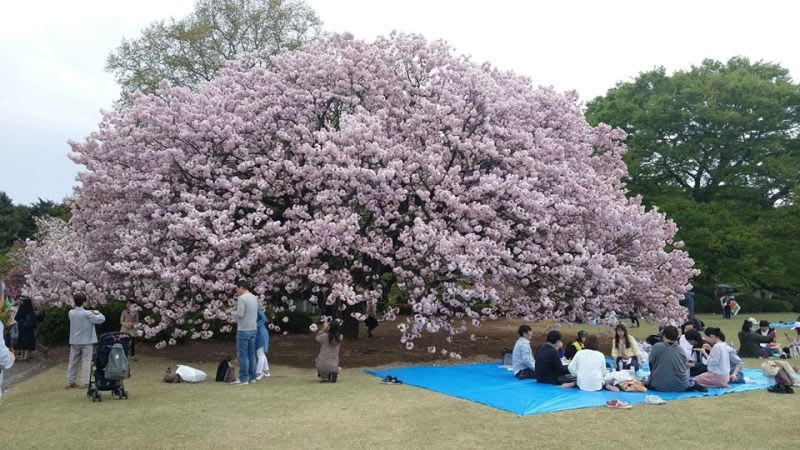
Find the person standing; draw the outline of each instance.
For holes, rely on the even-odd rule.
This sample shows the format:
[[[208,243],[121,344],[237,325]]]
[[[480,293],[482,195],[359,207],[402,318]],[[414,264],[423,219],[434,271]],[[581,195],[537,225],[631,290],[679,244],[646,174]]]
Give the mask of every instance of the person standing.
[[[15,318],[19,308],[19,298],[14,298],[8,308],[8,318],[6,332],[8,335],[8,341],[6,344],[12,352],[16,354],[14,349],[17,345],[19,336],[17,324]]]
[[[530,343],[532,338],[532,330],[530,326],[526,325],[521,325],[518,329],[519,338],[515,344],[512,355],[512,370],[516,378],[521,379],[530,379],[535,378],[535,363]]]
[[[239,379],[231,383],[233,385],[245,385],[256,382],[257,378],[256,372],[257,368],[256,347],[257,323],[257,315],[258,304],[257,299],[250,291],[250,287],[248,283],[244,281],[240,281],[237,285],[236,293],[238,297],[236,309],[232,312],[232,316],[237,320],[237,335],[236,339],[237,349],[237,355],[239,362]]]
[[[12,367],[15,361],[15,354],[11,350],[6,347],[4,340],[0,339],[0,405],[2,404],[3,390],[3,384],[4,372]],[[0,321],[0,336],[2,336],[4,332],[4,327],[2,321]]]
[[[15,317],[18,333],[18,341],[14,349],[22,351],[21,361],[27,361],[30,356],[30,352],[35,350],[36,346],[36,333],[37,319],[31,299],[24,295],[20,297],[20,304],[19,309]]]
[[[257,366],[256,371],[257,375],[256,380],[260,380],[266,377],[270,377],[268,361],[266,354],[268,352],[269,340],[269,334],[266,326],[267,318],[263,307],[259,306],[257,313],[257,325],[256,346]]]
[[[94,310],[90,311],[83,308],[87,300],[85,294],[78,293],[73,296],[74,307],[68,314],[70,325],[70,336],[69,340],[70,348],[69,361],[67,379],[67,389],[78,387],[76,383],[78,364],[82,363],[81,378],[81,387],[88,387],[90,379],[91,361],[94,346],[98,341],[94,325],[105,323],[105,317],[98,311]]]
[[[139,312],[135,305],[132,301],[128,301],[126,307],[121,313],[120,322],[121,325],[120,332],[128,334],[131,336],[130,345],[130,359],[136,361],[136,356],[135,345],[137,333],[136,326],[139,322]]]

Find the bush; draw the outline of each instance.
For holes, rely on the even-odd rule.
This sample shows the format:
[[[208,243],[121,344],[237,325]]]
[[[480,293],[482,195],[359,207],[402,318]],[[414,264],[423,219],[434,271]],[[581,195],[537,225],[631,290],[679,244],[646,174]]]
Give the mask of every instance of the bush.
[[[721,313],[721,309],[718,302],[708,295],[697,292],[695,295],[695,313],[714,313],[719,314]]]
[[[286,331],[293,334],[303,334],[309,332],[309,328],[313,321],[312,315],[308,312],[300,311],[286,311],[277,314],[271,322],[273,324],[280,327],[281,332]],[[288,317],[288,322],[284,322],[284,317]]]
[[[762,300],[763,312],[771,312],[778,313],[787,312],[791,312],[793,305],[788,302],[780,300],[770,299],[772,300]]]

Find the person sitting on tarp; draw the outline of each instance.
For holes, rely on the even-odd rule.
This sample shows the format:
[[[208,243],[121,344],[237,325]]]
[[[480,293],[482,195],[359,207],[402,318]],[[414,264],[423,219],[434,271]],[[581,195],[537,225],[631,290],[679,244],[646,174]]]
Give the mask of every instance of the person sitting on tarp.
[[[539,383],[558,384],[565,385],[576,381],[576,377],[569,373],[568,369],[564,365],[559,355],[558,349],[563,346],[561,333],[557,330],[551,330],[547,335],[545,343],[538,348],[535,358],[535,377]]]
[[[598,391],[602,389],[604,385],[604,379],[607,372],[606,368],[605,357],[598,349],[599,343],[597,336],[591,335],[585,336],[585,347],[576,353],[573,358],[568,367],[569,372],[576,377],[576,382],[572,383],[562,384],[562,387],[573,387],[577,384],[581,391]]]
[[[659,391],[668,392],[678,392],[695,389],[702,392],[708,389],[690,382],[686,355],[677,342],[679,335],[678,329],[671,324],[663,328],[662,342],[658,343],[653,346],[649,355],[650,375],[648,382],[648,388]]]
[[[738,355],[743,358],[756,358],[760,357],[762,353],[760,344],[766,344],[772,341],[772,337],[766,336],[752,332],[753,322],[749,319],[744,321],[742,328],[738,335],[740,346],[738,351]]]
[[[697,384],[707,387],[713,387],[728,388],[731,375],[730,359],[728,353],[728,347],[725,341],[725,335],[719,328],[709,327],[704,331],[707,338],[712,344],[707,361],[707,371],[695,377],[694,380]],[[708,343],[703,347],[709,350]]]
[[[759,323],[759,329],[755,332],[763,337],[769,337],[770,341],[767,343],[761,343],[760,346],[762,349],[762,356],[766,357],[770,357],[774,353],[779,352],[777,346],[773,346],[769,344],[776,343],[776,334],[775,329],[770,327],[770,322],[766,320],[761,320]]]
[[[707,351],[704,347],[705,343],[700,333],[694,330],[689,330],[681,337],[681,341],[685,341],[688,345],[688,352],[686,346],[681,343],[680,344],[686,355],[687,359],[687,364],[689,368],[689,373],[691,377],[697,376],[707,371],[707,361],[708,355]]]
[[[584,330],[578,331],[578,333],[575,341],[571,342],[565,349],[565,355],[566,359],[572,360],[579,351],[584,349],[585,345],[585,337],[589,334]]]
[[[615,368],[624,369],[631,369],[638,371],[641,365],[641,357],[640,350],[636,341],[633,337],[629,335],[626,327],[621,323],[616,325],[614,338],[612,342],[612,350],[611,355],[614,362]]]
[[[535,377],[535,364],[530,343],[532,336],[532,330],[530,326],[526,325],[521,325],[518,329],[519,337],[514,347],[512,355],[512,369],[515,375],[519,379],[530,379]]]

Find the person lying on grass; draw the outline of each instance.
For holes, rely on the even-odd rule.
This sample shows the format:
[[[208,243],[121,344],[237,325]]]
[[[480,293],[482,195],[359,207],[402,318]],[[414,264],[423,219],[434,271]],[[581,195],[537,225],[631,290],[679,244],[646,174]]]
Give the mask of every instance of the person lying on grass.
[[[561,333],[557,330],[552,330],[547,334],[546,341],[537,351],[535,358],[535,376],[538,383],[559,384],[568,384],[576,381],[575,376],[571,374],[561,361],[558,350],[563,347]]]

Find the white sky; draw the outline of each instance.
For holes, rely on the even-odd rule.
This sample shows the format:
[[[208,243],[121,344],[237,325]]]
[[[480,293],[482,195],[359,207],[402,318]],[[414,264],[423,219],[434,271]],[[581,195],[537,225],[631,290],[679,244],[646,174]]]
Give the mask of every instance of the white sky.
[[[559,90],[576,90],[584,102],[600,95],[619,81],[629,80],[641,71],[662,65],[669,70],[686,68],[707,58],[724,60],[735,55],[777,62],[788,68],[796,80],[800,79],[800,57],[797,20],[800,15],[800,4],[787,1],[750,1],[674,0],[667,2],[614,0],[542,2],[518,0],[307,0],[322,18],[326,32],[349,32],[367,40],[394,30],[420,33],[431,39],[446,39],[458,53],[471,55],[476,62],[490,61],[493,65],[530,76],[536,84],[555,86]],[[39,198],[59,200],[70,193],[78,167],[67,159],[68,139],[81,140],[97,126],[101,109],[109,109],[119,93],[112,76],[102,70],[108,53],[118,45],[122,37],[137,37],[138,31],[154,20],[184,17],[193,7],[194,0],[70,0],[33,1],[0,0],[0,186],[16,203],[30,203]]]

